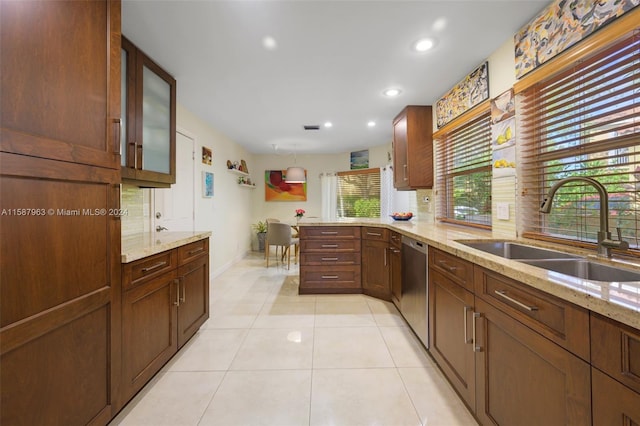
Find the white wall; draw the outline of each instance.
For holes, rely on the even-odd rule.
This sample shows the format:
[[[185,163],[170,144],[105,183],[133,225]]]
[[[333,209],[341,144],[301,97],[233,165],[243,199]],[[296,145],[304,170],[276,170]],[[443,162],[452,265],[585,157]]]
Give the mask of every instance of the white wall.
[[[258,191],[242,187],[237,184],[237,175],[227,172],[226,160],[236,161],[245,160],[251,172],[254,156],[239,145],[217,131],[182,106],[177,104],[177,127],[195,138],[196,152],[195,229],[199,231],[211,231],[210,246],[210,272],[212,276],[218,275],[246,254],[251,248],[252,195]],[[202,171],[214,172],[214,194],[212,198],[202,198]],[[203,146],[210,148],[213,154],[212,166],[203,164],[200,158]]]

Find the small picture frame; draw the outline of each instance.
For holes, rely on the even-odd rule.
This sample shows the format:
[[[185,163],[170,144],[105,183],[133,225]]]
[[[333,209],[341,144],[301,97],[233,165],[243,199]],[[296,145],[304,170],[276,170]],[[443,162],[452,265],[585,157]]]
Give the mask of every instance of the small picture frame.
[[[202,163],[208,165],[212,165],[212,150],[209,148],[203,146],[202,149]]]
[[[202,171],[202,182],[203,194],[203,198],[212,198],[214,193],[214,174],[210,172]]]

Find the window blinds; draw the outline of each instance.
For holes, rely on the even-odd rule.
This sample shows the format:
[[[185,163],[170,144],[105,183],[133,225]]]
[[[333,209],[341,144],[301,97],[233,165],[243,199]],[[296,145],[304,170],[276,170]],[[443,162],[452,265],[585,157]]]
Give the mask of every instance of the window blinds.
[[[338,185],[337,192],[337,203],[338,217],[380,217],[380,168],[370,169],[337,172]]]

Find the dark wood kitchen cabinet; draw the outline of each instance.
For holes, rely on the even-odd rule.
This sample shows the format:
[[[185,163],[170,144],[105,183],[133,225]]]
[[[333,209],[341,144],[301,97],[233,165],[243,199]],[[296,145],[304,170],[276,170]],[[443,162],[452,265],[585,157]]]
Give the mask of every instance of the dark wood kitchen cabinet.
[[[0,270],[0,353],[1,425],[35,425],[105,424],[111,419],[113,399],[119,388],[120,354],[120,220],[118,216],[120,173],[119,139],[120,107],[120,1],[0,1],[1,116],[0,122],[0,226],[2,230]]]
[[[362,239],[361,251],[362,261],[362,285],[363,293],[384,300],[391,301],[390,272],[391,272],[390,263],[389,230],[384,228],[368,227],[362,227],[361,233]]]
[[[432,188],[434,180],[433,171],[433,141],[432,106],[407,106],[393,119],[394,187],[399,190],[408,190]]]
[[[152,378],[162,367],[197,331],[209,316],[209,242],[208,238],[126,264],[122,266],[123,285],[122,308],[123,341],[122,348],[123,377],[122,382],[122,397],[118,405],[119,409]]]
[[[122,180],[141,187],[169,188],[176,180],[176,80],[149,57],[126,38],[122,36],[122,77],[121,81],[122,113],[121,149],[122,155]]]
[[[389,257],[390,261],[390,277],[391,295],[392,301],[396,307],[400,310],[401,306],[402,286],[401,251],[401,234],[394,231],[390,231],[390,253]]]
[[[362,293],[361,274],[361,227],[353,226],[301,226],[300,231],[300,277],[299,294],[346,293]]]
[[[474,294],[469,290],[473,288],[473,264],[431,247],[429,251],[429,350],[432,355],[457,392],[471,410],[475,410],[476,399],[475,356],[473,349],[472,325],[474,310]]]
[[[591,335],[593,418],[593,425],[640,425],[640,331],[597,314],[591,312]]]

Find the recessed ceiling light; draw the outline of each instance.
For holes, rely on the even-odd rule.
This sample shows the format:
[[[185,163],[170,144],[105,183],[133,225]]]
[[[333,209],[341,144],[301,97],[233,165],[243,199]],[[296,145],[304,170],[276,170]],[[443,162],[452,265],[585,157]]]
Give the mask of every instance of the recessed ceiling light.
[[[262,39],[262,43],[265,49],[270,50],[275,50],[277,47],[277,43],[275,39],[270,36],[266,36]]]
[[[383,94],[388,97],[394,97],[398,96],[401,92],[401,90],[396,88],[389,88],[384,91]]]
[[[367,124],[368,127],[375,127],[376,123],[373,121],[369,121]]]
[[[324,125],[325,128],[329,128],[333,126],[333,124],[332,123],[328,121],[329,122],[325,122]]]
[[[430,38],[426,38],[416,41],[413,45],[413,50],[417,52],[422,53],[427,51],[433,48],[435,44],[434,40]]]

